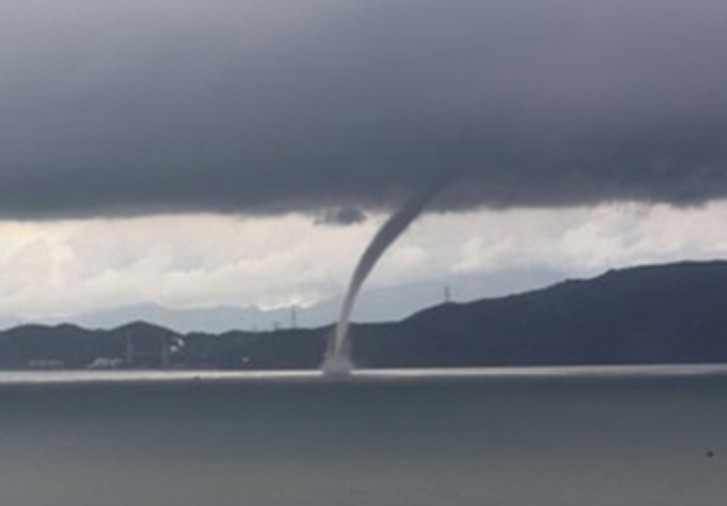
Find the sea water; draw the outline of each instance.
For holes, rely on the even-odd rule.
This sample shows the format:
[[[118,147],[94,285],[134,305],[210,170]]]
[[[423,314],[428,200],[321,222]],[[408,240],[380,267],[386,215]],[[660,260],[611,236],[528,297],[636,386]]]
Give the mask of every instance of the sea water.
[[[347,380],[329,381],[317,372],[219,373],[212,372],[0,373],[0,502],[9,506],[278,505],[514,505],[722,506],[727,498],[727,368],[723,366],[644,367],[517,368],[408,371],[357,371]]]

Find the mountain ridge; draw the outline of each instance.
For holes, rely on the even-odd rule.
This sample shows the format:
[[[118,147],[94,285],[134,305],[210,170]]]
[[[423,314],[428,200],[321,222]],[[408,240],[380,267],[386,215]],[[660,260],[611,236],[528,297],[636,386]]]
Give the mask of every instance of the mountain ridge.
[[[505,365],[627,364],[727,362],[727,261],[718,260],[701,262],[687,261],[673,264],[640,266],[606,272],[592,279],[567,280],[546,288],[518,294],[463,303],[451,302],[429,307],[397,322],[354,324],[351,328],[354,362],[361,367],[441,367]],[[309,329],[287,329],[259,332],[232,330],[218,334],[199,332],[181,333],[143,322],[132,322],[111,330],[90,330],[72,325],[42,326],[22,326],[0,332],[0,368],[22,368],[34,360],[56,360],[68,367],[82,367],[100,356],[123,357],[131,339],[138,350],[143,350],[146,362],[126,365],[156,367],[164,362],[161,351],[167,342],[181,343],[175,350],[170,362],[177,367],[250,368],[258,369],[319,367],[332,329],[331,325]]]
[[[218,305],[181,308],[172,308],[150,301],[71,314],[64,317],[40,317],[25,319],[9,314],[0,313],[0,329],[6,329],[29,323],[54,324],[69,322],[91,329],[103,329],[110,330],[132,320],[139,319],[162,326],[180,333],[196,332],[217,333],[240,329],[251,331],[280,329],[290,327],[294,319],[297,327],[317,328],[331,323],[338,313],[341,302],[340,297],[325,298],[312,306],[295,306],[295,319],[293,313],[293,306],[266,309],[253,306]],[[449,287],[451,295],[458,300],[473,300],[483,297],[501,296],[508,293],[521,292],[549,285],[563,278],[563,273],[546,269],[525,269],[493,273],[449,276],[445,279],[432,279],[386,287],[369,288],[360,294],[357,304],[355,319],[360,322],[389,321],[399,320],[444,299],[445,287]]]

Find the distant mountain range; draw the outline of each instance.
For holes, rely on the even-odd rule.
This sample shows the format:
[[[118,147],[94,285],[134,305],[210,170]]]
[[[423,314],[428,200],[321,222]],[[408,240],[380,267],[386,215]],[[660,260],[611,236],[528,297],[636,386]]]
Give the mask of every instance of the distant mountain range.
[[[63,318],[38,318],[26,321],[14,315],[0,314],[0,329],[9,328],[28,323],[51,325],[69,323],[91,329],[113,329],[133,321],[143,321],[168,328],[179,333],[199,332],[222,333],[231,330],[264,331],[290,327],[313,328],[330,324],[339,314],[340,298],[332,298],[308,307],[296,307],[294,316],[292,306],[266,310],[255,307],[217,306],[182,309],[172,309],[150,302],[126,306],[109,308],[67,316]],[[355,319],[362,322],[398,320],[426,307],[444,301],[445,286],[449,286],[450,296],[455,300],[465,301],[523,291],[552,284],[564,277],[561,273],[544,269],[500,272],[466,276],[452,276],[445,280],[431,280],[366,290],[360,296],[356,306]]]
[[[511,296],[464,303],[445,303],[420,312],[399,322],[362,324],[352,326],[354,361],[364,367],[416,367],[510,365],[694,363],[727,362],[727,262],[717,261],[638,267],[609,272],[594,279],[566,281],[544,289]],[[118,358],[138,367],[156,367],[164,363],[182,367],[251,368],[311,368],[320,365],[331,327],[256,332],[232,331],[220,334],[198,333],[184,334],[139,321],[110,330],[89,330],[71,325],[46,326],[38,325],[22,326],[0,332],[0,367],[11,368],[47,365],[84,368],[99,358]]]

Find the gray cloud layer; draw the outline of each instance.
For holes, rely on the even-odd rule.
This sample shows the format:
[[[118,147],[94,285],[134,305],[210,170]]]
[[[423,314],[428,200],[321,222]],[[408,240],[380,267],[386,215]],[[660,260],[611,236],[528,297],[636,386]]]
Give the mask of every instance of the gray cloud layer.
[[[419,181],[443,170],[462,172],[462,180],[437,205],[450,208],[477,205],[562,205],[613,199],[635,199],[692,202],[727,195],[727,67],[723,63],[727,40],[727,2],[720,0],[365,0],[194,0],[122,2],[28,0],[0,5],[0,215],[7,217],[42,217],[208,210],[262,213],[345,205],[389,206],[411,192]]]

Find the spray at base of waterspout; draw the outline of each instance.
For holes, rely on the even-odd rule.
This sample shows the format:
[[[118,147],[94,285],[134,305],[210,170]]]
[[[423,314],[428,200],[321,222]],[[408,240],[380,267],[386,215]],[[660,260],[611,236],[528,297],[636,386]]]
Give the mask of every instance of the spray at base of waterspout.
[[[324,376],[334,379],[339,379],[348,378],[351,374],[353,368],[353,364],[349,358],[341,355],[334,355],[326,358],[321,367]]]

